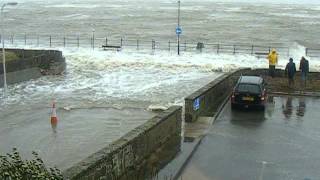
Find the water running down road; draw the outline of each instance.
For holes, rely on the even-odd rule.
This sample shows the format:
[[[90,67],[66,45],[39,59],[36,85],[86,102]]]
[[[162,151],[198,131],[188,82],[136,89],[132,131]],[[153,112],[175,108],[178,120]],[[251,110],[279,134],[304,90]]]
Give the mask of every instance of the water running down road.
[[[200,179],[204,180],[219,179],[226,179],[230,180],[243,179],[257,179],[261,180],[266,179],[280,180],[303,179],[319,179],[320,175],[318,170],[320,157],[318,151],[320,143],[319,123],[318,118],[319,112],[318,108],[320,103],[319,99],[302,97],[275,97],[270,99],[265,111],[246,110],[231,110],[230,103],[225,106],[218,118],[214,123],[209,133],[204,139],[182,174],[183,179]]]

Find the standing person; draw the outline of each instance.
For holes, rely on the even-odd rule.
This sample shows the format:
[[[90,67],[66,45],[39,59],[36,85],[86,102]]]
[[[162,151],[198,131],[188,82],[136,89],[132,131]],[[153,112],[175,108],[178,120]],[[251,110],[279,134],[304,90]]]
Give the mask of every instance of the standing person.
[[[275,72],[275,67],[278,62],[278,54],[277,54],[275,49],[271,49],[273,50],[269,53],[268,57],[269,63],[269,74],[273,79]]]
[[[294,63],[292,58],[289,59],[289,63],[287,63],[285,70],[285,72],[288,76],[288,84],[289,88],[293,88],[294,86],[294,76],[296,72],[296,68],[295,63]]]
[[[301,60],[300,61],[300,67],[299,67],[301,74],[301,80],[300,82],[301,88],[305,88],[306,87],[307,75],[309,71],[309,64],[308,60],[307,60],[302,56]]]

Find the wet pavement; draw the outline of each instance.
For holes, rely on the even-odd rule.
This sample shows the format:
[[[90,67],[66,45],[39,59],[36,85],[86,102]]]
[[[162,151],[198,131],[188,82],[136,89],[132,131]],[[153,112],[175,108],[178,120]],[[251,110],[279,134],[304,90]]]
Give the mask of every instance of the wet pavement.
[[[0,154],[4,154],[11,151],[13,147],[17,148],[24,158],[32,158],[31,152],[34,151],[38,152],[41,158],[51,167],[56,166],[63,170],[82,160],[91,154],[95,153],[123,135],[146,121],[156,114],[141,108],[124,108],[120,109],[112,108],[100,108],[76,109],[66,110],[62,108],[58,108],[57,112],[58,116],[58,124],[52,125],[50,121],[50,108],[44,107],[36,109],[32,109],[14,110],[1,113],[0,128]]]
[[[320,123],[319,119],[320,113],[320,99],[303,97],[276,97],[269,98],[267,107],[265,111],[251,110],[231,110],[230,103],[226,105],[210,130],[207,136],[203,139],[201,144],[182,174],[182,179],[221,180],[219,179],[238,180],[264,180],[289,180],[293,179],[304,180],[320,179],[320,155],[319,151],[320,145]]]

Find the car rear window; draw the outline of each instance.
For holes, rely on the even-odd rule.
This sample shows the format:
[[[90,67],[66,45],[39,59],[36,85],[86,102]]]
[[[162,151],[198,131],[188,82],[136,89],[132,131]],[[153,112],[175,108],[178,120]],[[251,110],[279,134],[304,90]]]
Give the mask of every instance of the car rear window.
[[[251,84],[239,84],[237,88],[237,91],[240,92],[248,92],[257,94],[261,93],[261,89],[260,89],[259,85]]]

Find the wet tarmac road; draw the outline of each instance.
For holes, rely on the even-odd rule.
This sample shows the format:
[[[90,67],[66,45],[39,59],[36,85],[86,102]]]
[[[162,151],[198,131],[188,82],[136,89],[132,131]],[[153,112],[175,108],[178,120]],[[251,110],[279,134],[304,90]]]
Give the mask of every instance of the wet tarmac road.
[[[57,109],[58,119],[57,125],[51,125],[50,120],[50,115],[47,107],[35,109],[26,109],[22,112],[18,111],[4,112],[0,117],[0,154],[4,156],[7,152],[11,152],[12,148],[17,147],[23,158],[32,159],[32,151],[36,151],[49,167],[57,166],[59,169],[63,170],[84,159],[90,155],[105,147],[131,130],[155,116],[155,113],[141,108],[124,108],[120,109],[110,108],[98,108],[65,110],[61,108]]]
[[[230,103],[226,105],[212,127],[209,133],[204,139],[182,174],[182,179],[221,180],[294,180],[309,180],[320,179],[320,155],[319,151],[320,147],[320,99],[300,97],[276,97],[269,98],[269,102],[265,111],[247,110],[231,110]]]

